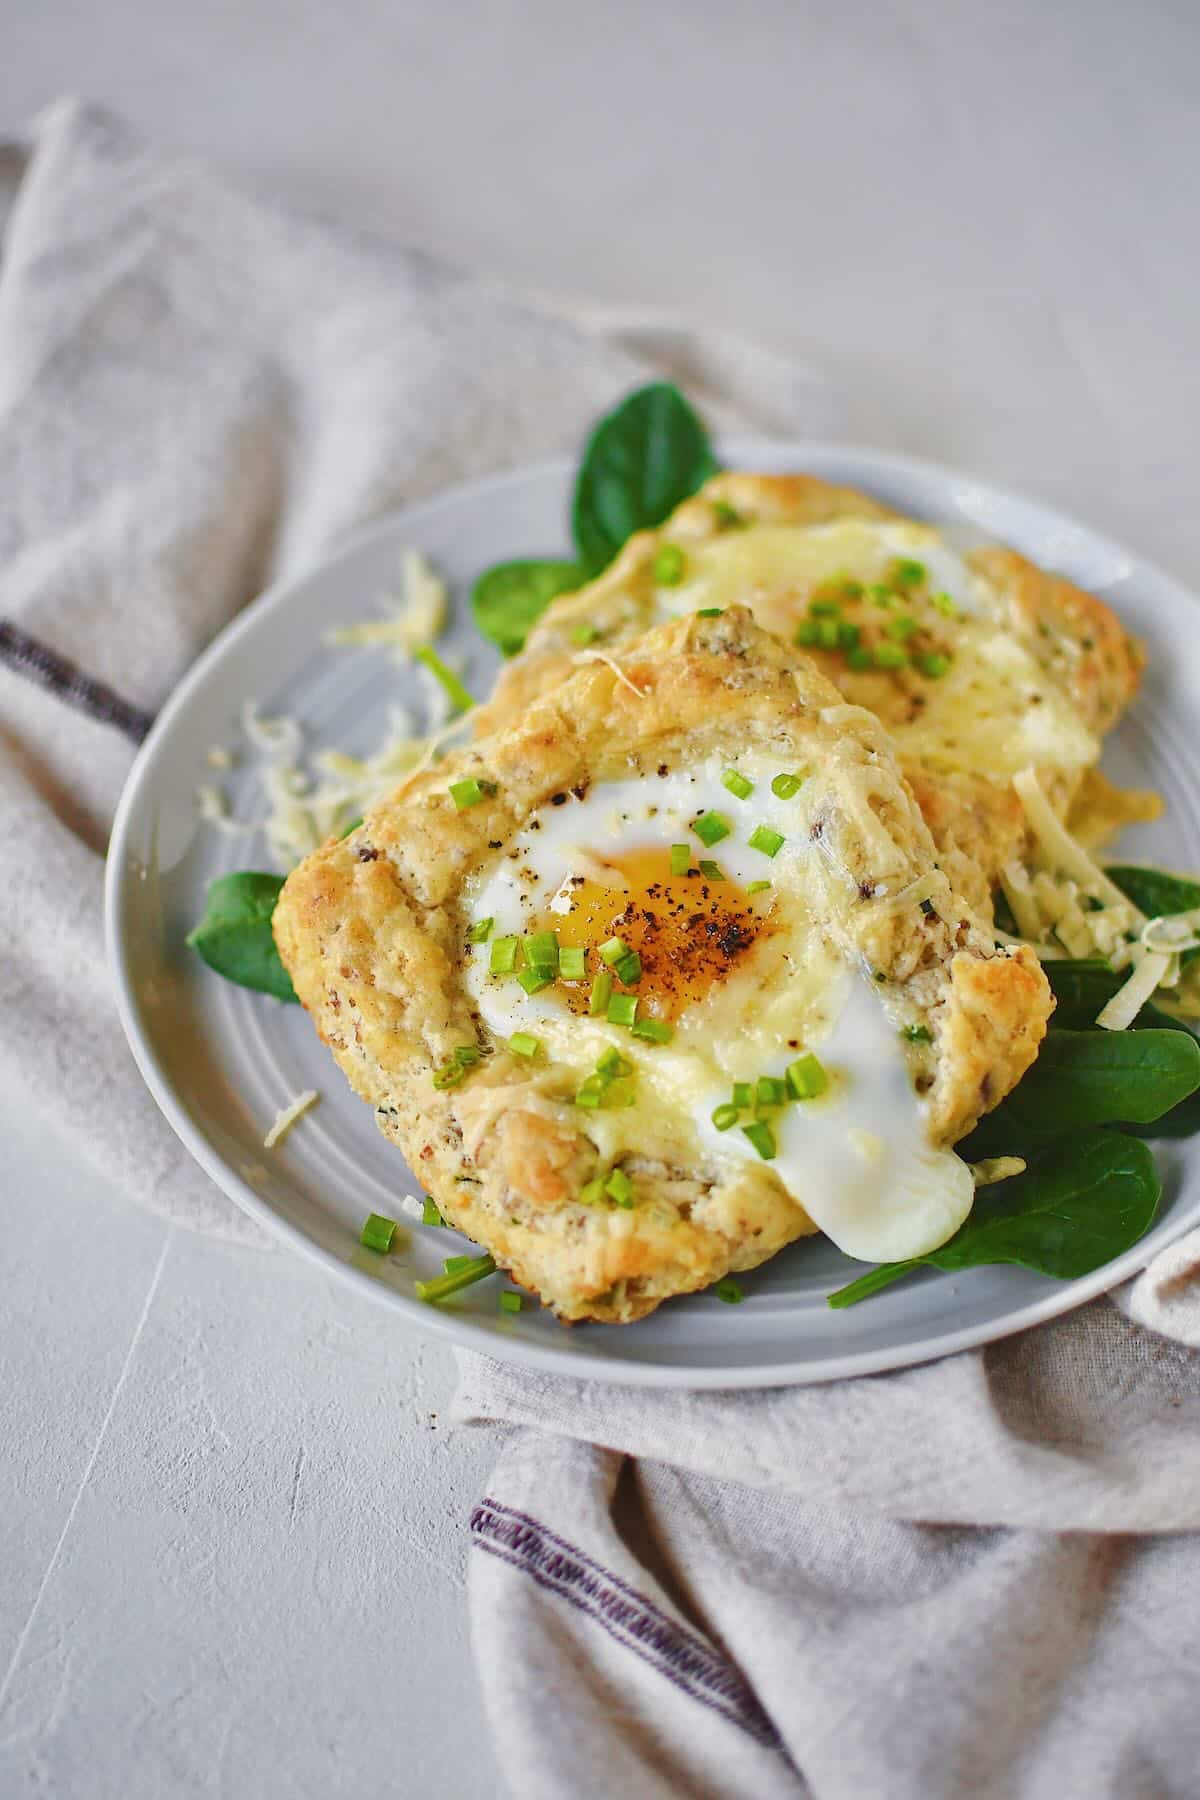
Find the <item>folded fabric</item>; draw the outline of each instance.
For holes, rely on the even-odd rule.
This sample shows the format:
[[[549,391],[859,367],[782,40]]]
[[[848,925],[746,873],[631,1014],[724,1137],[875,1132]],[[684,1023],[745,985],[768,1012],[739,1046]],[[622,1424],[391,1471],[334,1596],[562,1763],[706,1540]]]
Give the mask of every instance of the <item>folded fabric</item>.
[[[459,1418],[508,1425],[493,1485],[473,1517],[475,1652],[513,1792],[705,1796],[1182,1795],[1194,1790],[1200,1739],[1192,1697],[1200,1640],[1192,1599],[1200,1569],[1200,1308],[1200,1232],[1167,1250],[1125,1293],[1033,1334],[924,1368],[821,1388],[728,1394],[637,1393],[464,1359]],[[155,710],[204,643],[272,577],[300,569],[363,518],[467,476],[576,444],[588,421],[653,368],[681,374],[716,422],[829,434],[837,419],[823,380],[733,341],[625,319],[589,329],[402,250],[252,201],[192,166],[158,157],[106,114],[67,104],[42,119],[24,152],[0,155],[0,179],[17,181],[0,265],[0,842],[10,907],[0,966],[0,1078],[68,1131],[141,1203],[194,1228],[262,1241],[182,1153],[135,1072],[110,1001],[101,933],[101,854],[121,783]]]

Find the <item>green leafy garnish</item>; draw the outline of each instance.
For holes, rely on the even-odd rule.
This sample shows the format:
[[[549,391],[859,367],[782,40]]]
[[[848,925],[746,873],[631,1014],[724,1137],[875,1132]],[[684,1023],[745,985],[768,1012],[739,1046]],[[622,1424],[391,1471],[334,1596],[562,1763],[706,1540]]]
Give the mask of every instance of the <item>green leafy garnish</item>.
[[[1149,917],[1165,916],[1190,911],[1200,906],[1200,884],[1162,870],[1131,865],[1109,865],[1104,872],[1134,905]],[[1181,964],[1186,965],[1200,955],[1200,947],[1181,952]]]
[[[867,1297],[921,1265],[951,1272],[998,1263],[1015,1264],[1058,1279],[1075,1279],[1109,1263],[1137,1242],[1153,1223],[1162,1187],[1152,1155],[1143,1143],[1118,1133],[1097,1131],[1050,1146],[1021,1174],[981,1191],[967,1220],[946,1244],[922,1257],[878,1267],[829,1296],[829,1306],[840,1309]]]
[[[270,922],[285,878],[266,872],[240,871],[216,879],[209,887],[205,914],[186,939],[212,970],[235,983],[290,1003],[298,999],[274,941]]]
[[[476,625],[482,635],[498,647],[505,656],[513,656],[523,648],[527,634],[553,598],[580,586],[587,575],[577,562],[558,559],[521,559],[493,566],[477,579],[471,592],[471,607]]]
[[[672,383],[655,383],[635,391],[596,425],[587,444],[575,488],[572,511],[573,534],[585,572],[592,577],[606,568],[633,532],[660,524],[680,502],[696,491],[717,469],[705,428],[682,394]]]

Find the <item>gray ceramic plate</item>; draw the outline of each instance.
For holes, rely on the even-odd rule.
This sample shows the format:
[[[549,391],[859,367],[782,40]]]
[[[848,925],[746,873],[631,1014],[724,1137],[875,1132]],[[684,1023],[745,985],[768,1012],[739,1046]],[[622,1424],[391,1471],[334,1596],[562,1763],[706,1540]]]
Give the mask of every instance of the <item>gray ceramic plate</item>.
[[[331,626],[370,617],[382,592],[395,589],[401,548],[419,547],[453,583],[452,645],[464,653],[467,684],[485,693],[495,661],[470,625],[466,597],[472,577],[493,562],[521,555],[563,554],[572,467],[564,460],[461,487],[377,523],[303,579],[270,590],[213,644],[172,697],[137,758],[119,809],[109,857],[108,935],[125,1028],[147,1084],[190,1152],[232,1198],[292,1244],[425,1328],[505,1359],[629,1384],[700,1387],[807,1382],[898,1367],[990,1340],[1073,1308],[1138,1270],[1168,1240],[1200,1219],[1200,1154],[1180,1145],[1161,1146],[1166,1192],[1159,1223],[1131,1253],[1089,1278],[1062,1285],[1016,1269],[988,1269],[954,1277],[923,1272],[854,1309],[831,1313],[824,1296],[859,1270],[823,1239],[798,1244],[743,1280],[748,1300],[733,1308],[706,1294],[670,1302],[639,1325],[564,1329],[536,1308],[515,1316],[497,1312],[497,1279],[480,1284],[440,1311],[421,1305],[412,1288],[463,1243],[451,1232],[415,1226],[386,1260],[359,1249],[357,1232],[368,1210],[394,1215],[398,1195],[419,1188],[344,1081],[300,1009],[247,993],[209,974],[183,942],[213,877],[238,866],[269,866],[261,839],[231,839],[198,822],[194,794],[203,781],[222,780],[237,818],[254,820],[264,809],[250,768],[215,778],[205,761],[210,745],[238,743],[243,701],[298,716],[313,742],[363,752],[382,736],[389,704],[414,697],[405,672],[376,650],[327,650],[322,637]],[[1169,804],[1165,823],[1129,834],[1122,852],[1179,867],[1200,867],[1200,784],[1184,747],[1200,710],[1200,672],[1187,593],[1150,565],[1053,511],[935,465],[848,447],[734,441],[721,446],[726,464],[770,470],[802,469],[867,489],[907,513],[981,529],[1106,596],[1149,645],[1150,671],[1140,703],[1110,745],[1105,764],[1116,778],[1160,788]],[[262,1150],[263,1133],[281,1104],[308,1086],[321,1090],[321,1102],[272,1153]]]

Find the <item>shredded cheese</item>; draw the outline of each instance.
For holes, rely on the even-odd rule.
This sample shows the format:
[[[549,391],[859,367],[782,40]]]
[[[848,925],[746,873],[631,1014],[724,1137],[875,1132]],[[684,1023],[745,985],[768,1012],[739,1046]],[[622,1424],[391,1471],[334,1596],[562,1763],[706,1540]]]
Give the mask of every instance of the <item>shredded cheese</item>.
[[[416,649],[437,639],[444,627],[447,613],[447,588],[425,558],[415,548],[403,552],[401,564],[401,590],[399,594],[382,596],[386,616],[331,630],[326,635],[326,642],[342,646],[387,646],[400,663],[409,664]]]
[[[296,1096],[289,1104],[279,1111],[263,1140],[263,1148],[272,1149],[290,1130],[300,1117],[316,1103],[319,1097],[318,1090],[308,1089]]]
[[[605,653],[597,650],[589,650],[581,653],[580,660],[601,663],[608,667],[623,685],[640,698],[646,698],[646,692],[637,686],[613,658]]]
[[[1001,1156],[985,1159],[970,1165],[976,1189],[1003,1181],[1023,1172],[1027,1166],[1025,1159],[1018,1156]]]
[[[1168,970],[1171,958],[1149,951],[1135,967],[1129,979],[1104,1007],[1097,1017],[1096,1024],[1110,1030],[1123,1030],[1129,1027],[1143,1005],[1149,1001]]]

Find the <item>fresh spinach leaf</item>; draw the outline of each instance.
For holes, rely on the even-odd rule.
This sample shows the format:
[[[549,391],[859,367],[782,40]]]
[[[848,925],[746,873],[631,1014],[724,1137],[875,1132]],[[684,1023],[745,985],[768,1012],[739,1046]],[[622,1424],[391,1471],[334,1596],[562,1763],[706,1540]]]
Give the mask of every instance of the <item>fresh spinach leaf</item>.
[[[1190,1033],[1172,1028],[1131,1031],[1053,1031],[1047,1035],[1035,1063],[1005,1100],[984,1118],[958,1149],[970,1161],[1003,1154],[1020,1154],[1063,1133],[1085,1127],[1119,1123],[1152,1124],[1200,1087],[1200,1045]]]
[[[1058,1003],[1050,1021],[1051,1029],[1085,1030],[1096,1027],[1096,1020],[1102,1009],[1127,981],[1129,971],[1114,972],[1106,962],[1099,960],[1063,960],[1044,963],[1043,968]],[[1148,1002],[1133,1019],[1132,1028],[1187,1029],[1170,1015]]]
[[[205,915],[186,940],[212,969],[232,982],[292,1003],[298,1000],[273,938],[271,920],[284,878],[267,872],[241,871],[218,878],[210,885]]]
[[[587,445],[574,492],[572,526],[580,558],[588,577],[601,573],[635,531],[661,523],[677,505],[697,490],[717,469],[705,427],[678,389],[670,383],[655,383],[635,391],[596,426]]]
[[[575,562],[552,559],[525,559],[499,564],[484,572],[475,583],[470,597],[475,622],[481,634],[499,648],[505,656],[515,655],[522,649],[528,632],[552,599],[559,594],[577,588],[586,579],[585,571]]]
[[[1161,1182],[1150,1150],[1137,1140],[1115,1133],[1097,1131],[1062,1140],[1042,1152],[1023,1173],[981,1192],[969,1217],[948,1243],[920,1258],[880,1266],[829,1296],[829,1306],[840,1309],[865,1298],[921,1265],[951,1272],[998,1263],[1016,1264],[1057,1279],[1074,1279],[1105,1265],[1135,1244],[1151,1226],[1161,1197]]]
[[[1105,871],[1118,888],[1147,916],[1154,917],[1190,911],[1200,906],[1200,884],[1162,870],[1131,865],[1109,865]],[[1200,955],[1200,947],[1181,953],[1181,964],[1186,965]]]

